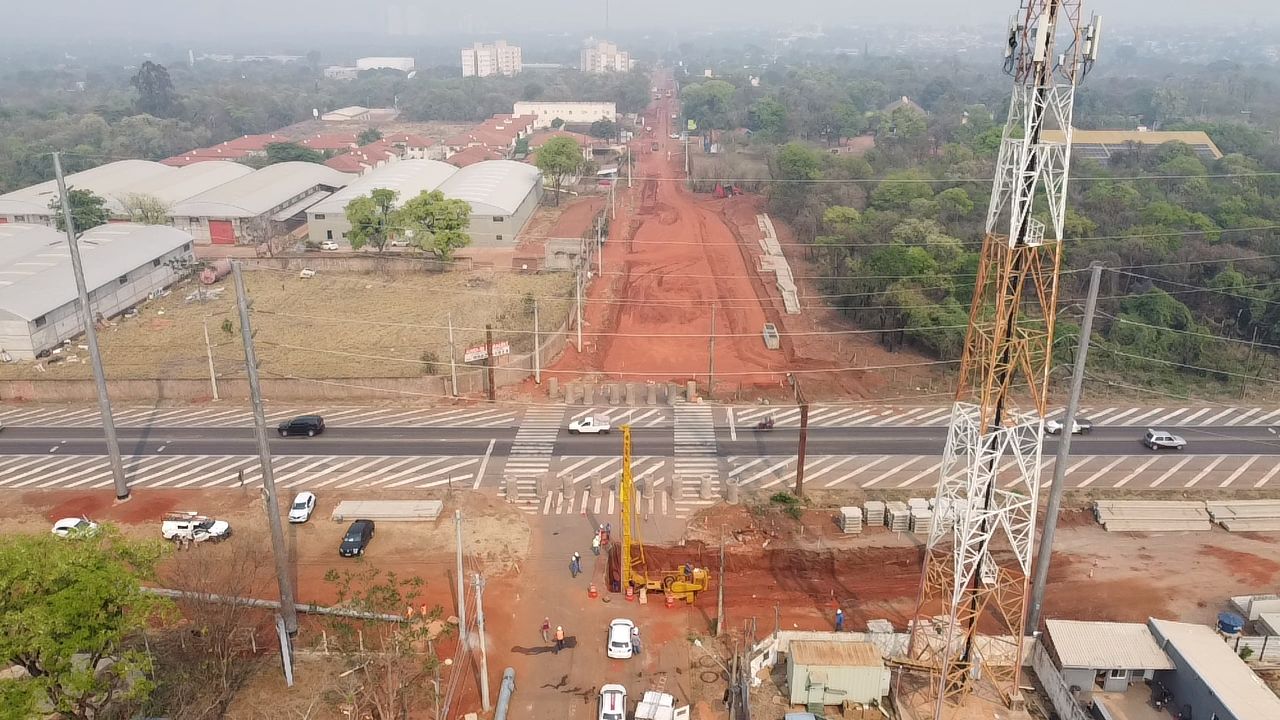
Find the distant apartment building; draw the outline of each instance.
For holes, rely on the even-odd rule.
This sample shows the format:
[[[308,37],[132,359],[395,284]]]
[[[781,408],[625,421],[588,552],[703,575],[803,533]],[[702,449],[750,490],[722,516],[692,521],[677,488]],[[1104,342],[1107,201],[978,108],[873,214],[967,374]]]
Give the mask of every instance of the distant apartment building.
[[[580,54],[580,68],[583,72],[592,73],[621,72],[629,71],[634,63],[627,52],[619,50],[616,44],[604,41],[600,41],[583,48]]]
[[[361,71],[383,69],[392,69],[407,73],[415,70],[415,60],[411,57],[367,57],[357,59],[356,64],[357,69]]]
[[[613,121],[617,119],[616,103],[607,101],[589,102],[557,102],[521,101],[514,104],[513,116],[534,116],[533,128],[538,129],[550,128],[556,119],[571,125],[588,125],[599,120]]]
[[[471,47],[461,50],[462,72],[463,77],[486,77],[494,75],[512,76],[520,73],[523,67],[520,47],[500,40],[493,43],[476,43]]]

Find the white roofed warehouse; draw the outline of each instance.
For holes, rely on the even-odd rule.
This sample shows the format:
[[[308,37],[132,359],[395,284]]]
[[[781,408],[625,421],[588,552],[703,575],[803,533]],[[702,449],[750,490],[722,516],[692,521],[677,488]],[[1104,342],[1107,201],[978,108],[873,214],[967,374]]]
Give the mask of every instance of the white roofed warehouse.
[[[51,228],[33,224],[0,224],[0,348],[16,360],[30,360],[83,332],[78,306],[77,291],[65,235]],[[190,234],[165,226],[112,223],[89,230],[78,240],[91,304],[97,317],[109,318],[147,298],[149,294],[167,286],[178,277],[173,265],[193,261],[193,243]]]
[[[215,244],[224,245],[261,243],[273,235],[291,230],[302,224],[306,209],[353,181],[353,177],[320,164],[301,162],[286,162],[271,165],[230,181],[173,205],[169,212],[173,226],[190,234],[198,244]]]
[[[347,205],[356,198],[370,195],[374,189],[389,189],[398,193],[396,203],[397,207],[422,193],[436,190],[459,170],[455,166],[435,160],[413,159],[400,161],[379,167],[356,180],[344,188],[310,207],[307,212],[309,240],[318,243],[328,240],[343,241],[350,228],[345,212]]]
[[[121,160],[67,175],[65,179],[68,188],[87,190],[108,201],[121,192],[126,192],[132,187],[167,176],[176,169],[159,163],[143,160]],[[29,223],[53,226],[55,211],[50,209],[50,202],[59,196],[56,181],[51,180],[0,195],[0,223]]]
[[[447,198],[463,200],[472,205],[469,231],[473,246],[488,247],[508,247],[514,245],[515,238],[529,220],[541,199],[543,186],[541,173],[536,167],[523,163],[505,160],[496,160],[476,163],[460,169],[438,188]]]

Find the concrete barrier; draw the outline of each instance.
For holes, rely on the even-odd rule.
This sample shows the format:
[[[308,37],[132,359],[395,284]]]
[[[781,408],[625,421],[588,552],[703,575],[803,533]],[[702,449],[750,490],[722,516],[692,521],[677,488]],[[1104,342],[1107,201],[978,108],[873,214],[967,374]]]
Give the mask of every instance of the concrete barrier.
[[[590,405],[593,403],[595,395],[595,385],[590,383],[582,383],[582,394],[580,400],[580,404],[584,406]]]
[[[561,493],[568,499],[573,497],[575,485],[573,477],[570,475],[566,475],[561,478]]]
[[[649,499],[653,498],[654,492],[654,482],[652,476],[639,480],[641,495],[644,499]]]
[[[738,482],[732,479],[725,482],[725,498],[728,503],[732,505],[737,505],[740,501],[740,486]]]
[[[699,493],[699,497],[704,500],[709,500],[713,499],[713,476],[708,474],[701,476]]]
[[[506,476],[504,479],[504,483],[507,502],[514,503],[518,501],[518,483],[516,478],[512,476]]]
[[[646,398],[647,404],[652,406],[657,404],[657,387],[656,383],[649,383],[647,386],[647,393]]]
[[[630,407],[635,407],[637,403],[639,393],[638,392],[638,388],[636,384],[630,383],[626,385],[626,404]]]
[[[620,404],[622,399],[622,388],[620,384],[616,383],[611,383],[608,385],[609,397],[609,401],[610,405],[616,406]]]
[[[685,397],[688,402],[693,402],[697,396],[697,384],[695,380],[689,380],[686,384]]]
[[[553,377],[548,380],[548,392],[550,397],[554,399],[559,396],[559,387],[558,378]]]

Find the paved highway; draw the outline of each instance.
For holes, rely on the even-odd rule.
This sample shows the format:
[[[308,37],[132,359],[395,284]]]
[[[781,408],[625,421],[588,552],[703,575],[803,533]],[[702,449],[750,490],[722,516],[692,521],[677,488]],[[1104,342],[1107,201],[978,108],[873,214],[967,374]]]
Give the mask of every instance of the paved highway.
[[[278,438],[273,435],[271,446],[274,453],[293,455],[436,456],[509,456],[517,430],[510,428],[484,428],[332,427],[319,437]],[[870,427],[862,428],[811,428],[807,451],[810,455],[941,455],[946,436],[944,428]],[[239,428],[122,428],[118,432],[125,455],[251,455],[257,452],[252,431]],[[35,455],[44,454],[105,455],[105,445],[97,428],[37,427],[9,427],[0,433],[0,455]],[[1185,454],[1238,455],[1280,455],[1280,438],[1263,426],[1180,428],[1179,432],[1189,441]],[[769,456],[794,454],[798,441],[798,430],[780,427],[770,431],[715,429],[715,452],[721,456]],[[1096,428],[1091,434],[1073,439],[1072,455],[1120,456],[1157,454],[1140,444],[1140,428]],[[562,428],[554,440],[554,456],[617,456],[622,448],[618,431],[606,436],[570,435]],[[676,447],[670,428],[640,428],[633,431],[633,455],[671,457]],[[1046,457],[1057,453],[1057,439],[1047,438],[1044,450]]]

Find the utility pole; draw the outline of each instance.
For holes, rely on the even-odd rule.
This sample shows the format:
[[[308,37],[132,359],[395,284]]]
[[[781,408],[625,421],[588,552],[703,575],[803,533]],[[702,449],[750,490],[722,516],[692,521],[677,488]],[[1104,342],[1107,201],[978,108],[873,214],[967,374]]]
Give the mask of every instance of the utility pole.
[[[451,313],[447,315],[448,321],[448,337],[450,357],[450,365],[452,393],[454,397],[458,397],[458,392],[456,366],[456,355]]]
[[[710,398],[714,387],[714,364],[715,342],[715,329],[716,307],[713,303],[711,309],[711,313],[709,337],[708,380],[707,396]]]
[[[208,329],[207,324],[207,316],[202,319],[204,339],[212,393],[212,398],[216,401],[220,399],[219,394]]]
[[[457,588],[457,611],[460,643],[465,647],[467,646],[467,631],[465,597],[465,581],[463,567],[463,547],[462,514],[460,510],[455,510],[456,548],[456,576],[455,580]]]
[[[541,346],[540,339],[538,302],[536,296],[533,301],[534,342],[533,357],[535,383],[540,384],[541,380],[540,347]]]
[[[809,404],[802,390],[799,377],[793,373],[788,376],[793,386],[795,399],[800,408],[800,426],[797,456],[797,463],[795,493],[796,497],[803,497],[804,491],[804,479],[807,449],[807,441],[809,414]]]
[[[487,653],[484,629],[484,617],[482,599],[485,582],[478,572],[475,576],[475,586],[477,601],[477,632],[479,637],[480,659],[480,686],[483,711],[487,712],[491,709],[487,667]]]
[[[631,163],[631,144],[628,142],[627,149],[627,163],[628,187],[629,189],[633,187],[633,183]]]
[[[277,499],[264,410],[259,380],[259,375],[249,311],[250,304],[245,287],[240,262],[232,261],[232,269],[245,354],[246,367],[253,409],[255,431],[266,498],[266,505],[281,604],[281,613],[287,634],[291,637],[297,635],[298,623],[292,585],[290,580],[288,552],[285,544]]]
[[[69,196],[60,161],[60,153],[54,152],[53,160],[63,216],[65,233],[77,290],[81,319],[84,329],[94,375],[103,430],[117,501],[126,501],[130,499],[130,493],[121,458],[96,330],[95,320],[90,301],[72,215]]]
[[[602,233],[603,215],[602,213],[597,219],[596,238],[597,250],[598,272],[599,276],[603,274],[603,253],[602,249],[603,241]]]
[[[576,280],[575,287],[577,350],[580,355],[582,351],[582,268],[580,265],[576,272]]]
[[[494,353],[491,324],[486,324],[486,369],[488,389],[488,400],[493,403],[496,399],[496,395]]]
[[[1035,635],[1040,618],[1061,502],[1065,487],[1065,476],[1069,459],[1071,442],[1084,379],[1085,366],[1103,266],[1095,261],[1091,266],[1091,276],[1075,359],[1071,386],[1059,441],[1049,498],[1045,514],[1045,521],[1036,557],[1035,570],[1025,632],[1029,635]]]
[[[720,546],[720,559],[719,574],[717,578],[717,612],[716,633],[717,637],[722,636],[724,632],[725,617],[724,616],[724,594],[725,572],[725,542],[723,529],[722,527]]]

